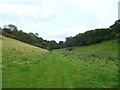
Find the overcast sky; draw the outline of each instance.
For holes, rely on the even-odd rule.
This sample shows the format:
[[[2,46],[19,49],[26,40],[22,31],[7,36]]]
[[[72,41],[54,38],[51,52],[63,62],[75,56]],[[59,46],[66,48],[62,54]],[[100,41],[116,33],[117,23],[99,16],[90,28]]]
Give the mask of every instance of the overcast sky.
[[[39,36],[43,38],[43,39],[52,40],[56,40],[57,42],[61,40],[63,40],[64,41],[66,37],[73,36],[74,36],[79,33],[85,32],[86,30],[90,30],[98,28],[106,28],[113,24],[118,18],[118,1],[120,0],[0,0],[0,27],[2,27],[5,25],[12,24],[17,26],[19,30],[24,30],[22,31],[29,33],[27,32],[39,33]]]

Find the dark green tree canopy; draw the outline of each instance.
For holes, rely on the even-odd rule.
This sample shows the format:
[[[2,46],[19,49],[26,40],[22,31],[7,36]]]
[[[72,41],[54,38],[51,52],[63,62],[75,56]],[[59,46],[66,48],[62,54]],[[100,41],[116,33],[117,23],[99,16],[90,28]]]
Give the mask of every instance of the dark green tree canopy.
[[[120,37],[120,20],[116,20],[115,23],[108,28],[101,28],[93,30],[89,30],[84,33],[80,33],[75,36],[71,37],[73,36],[67,37],[65,42],[61,41],[60,40],[58,44],[55,40],[48,41],[48,40],[41,39],[43,38],[38,36],[40,35],[37,33],[33,34],[35,33],[29,32],[31,33],[26,33],[21,30],[18,30],[16,26],[11,24],[7,25],[6,24],[2,30],[2,34],[5,36],[19,40],[23,42],[28,43],[34,45],[38,47],[44,48],[50,50],[60,48],[69,47],[82,46],[94,44],[99,43],[103,41],[108,40],[115,39]]]

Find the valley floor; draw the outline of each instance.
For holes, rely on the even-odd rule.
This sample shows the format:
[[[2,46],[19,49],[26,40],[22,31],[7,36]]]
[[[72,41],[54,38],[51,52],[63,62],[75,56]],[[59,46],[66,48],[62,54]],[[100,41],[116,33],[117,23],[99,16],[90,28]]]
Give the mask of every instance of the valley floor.
[[[3,76],[3,88],[113,88],[118,87],[118,49],[117,42],[116,40],[105,42],[98,44],[89,46],[79,47],[74,47],[72,51],[70,51],[67,49],[62,49],[54,50],[51,52],[41,49],[36,48],[31,46],[28,46],[19,42],[13,41],[17,43],[10,43],[8,39],[4,38],[7,41],[3,41],[3,64],[2,68]],[[8,46],[7,42],[8,43],[10,44]]]

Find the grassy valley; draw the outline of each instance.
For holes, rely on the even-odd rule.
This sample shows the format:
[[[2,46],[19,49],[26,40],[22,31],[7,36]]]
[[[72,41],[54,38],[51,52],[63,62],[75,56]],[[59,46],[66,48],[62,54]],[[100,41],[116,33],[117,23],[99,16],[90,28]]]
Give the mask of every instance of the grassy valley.
[[[2,85],[3,83],[3,88],[51,88],[111,88],[118,87],[118,44],[117,40],[113,40],[107,41],[92,45],[79,47],[72,47],[72,50],[70,51],[66,48],[62,49],[58,49],[50,51],[43,49],[12,39],[3,36],[2,39],[2,54],[2,70],[3,78]],[[1,38],[0,41],[1,43]]]

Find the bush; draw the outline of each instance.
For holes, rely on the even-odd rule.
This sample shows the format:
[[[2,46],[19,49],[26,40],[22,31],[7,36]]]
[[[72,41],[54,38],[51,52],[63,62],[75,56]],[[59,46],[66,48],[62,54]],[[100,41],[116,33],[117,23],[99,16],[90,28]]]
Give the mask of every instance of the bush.
[[[68,51],[72,51],[74,49],[72,47],[68,47],[67,49]]]

